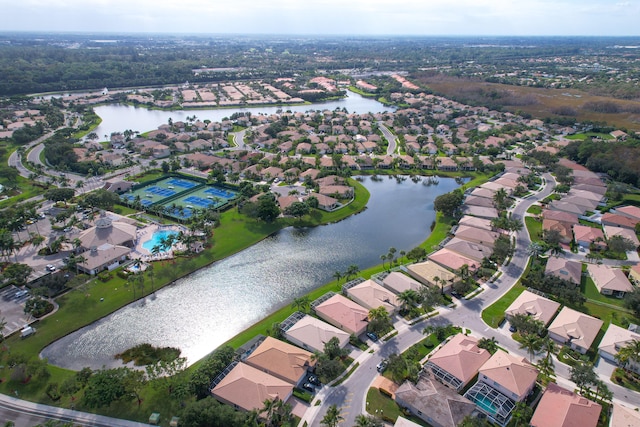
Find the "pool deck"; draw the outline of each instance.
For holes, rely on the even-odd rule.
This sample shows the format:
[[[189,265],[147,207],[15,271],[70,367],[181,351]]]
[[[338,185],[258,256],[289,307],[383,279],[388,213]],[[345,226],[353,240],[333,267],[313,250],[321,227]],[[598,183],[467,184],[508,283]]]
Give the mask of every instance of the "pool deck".
[[[139,259],[143,261],[153,261],[171,259],[174,257],[173,252],[175,245],[167,251],[161,252],[154,254],[143,247],[143,244],[150,240],[152,235],[159,230],[169,230],[179,232],[185,230],[177,225],[173,225],[165,226],[156,224],[152,224],[137,231],[135,246],[133,250],[130,254],[131,258],[135,259]]]

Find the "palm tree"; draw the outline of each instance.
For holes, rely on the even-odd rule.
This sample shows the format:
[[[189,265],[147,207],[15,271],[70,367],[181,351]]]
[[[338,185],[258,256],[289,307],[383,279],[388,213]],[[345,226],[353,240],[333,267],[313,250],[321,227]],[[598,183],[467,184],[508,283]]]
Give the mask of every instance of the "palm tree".
[[[342,273],[339,271],[335,271],[332,277],[339,283],[341,278],[343,277]]]
[[[532,361],[536,351],[540,350],[542,345],[541,339],[537,335],[533,334],[526,334],[521,337],[522,341],[520,348],[527,350],[530,356],[530,361]]]
[[[334,404],[328,408],[326,414],[322,419],[320,423],[326,427],[338,427],[339,422],[345,419],[340,415],[340,409]]]
[[[441,294],[445,295],[444,294],[444,286],[445,280],[440,279],[437,275],[433,277],[433,281],[437,287],[439,283],[440,284]]]
[[[355,419],[355,423],[354,427],[383,427],[384,425],[383,421],[370,415],[359,414]]]
[[[370,309],[368,315],[369,315],[369,319],[374,320],[381,320],[388,319],[389,315],[386,309],[382,306],[376,308]]]
[[[292,304],[292,308],[296,308],[299,311],[305,312],[306,313],[310,305],[310,301],[309,296],[305,295],[306,296],[298,297],[294,298],[294,300]]]
[[[345,279],[348,280],[352,278],[355,278],[360,271],[360,270],[358,266],[354,264],[351,264],[347,269],[344,274]]]
[[[538,243],[536,242],[531,242],[527,248],[527,252],[530,257],[532,257],[534,262],[538,259],[539,255],[542,254],[543,250],[542,246]]]
[[[402,303],[401,310],[407,310],[411,307],[415,306],[419,303],[420,295],[415,290],[411,289],[407,289],[397,295],[398,300]]]
[[[615,357],[616,361],[626,370],[629,371],[629,366],[640,363],[640,340],[634,340],[629,341],[626,346],[621,348],[618,352]]]
[[[513,426],[516,427],[523,425],[524,426],[528,425],[528,421],[529,421],[532,415],[533,411],[526,403],[522,402],[518,402],[515,407],[512,413]]]
[[[387,259],[387,255],[385,254],[381,255],[380,254],[380,258],[382,261],[382,266],[384,270],[385,267],[385,262]]]

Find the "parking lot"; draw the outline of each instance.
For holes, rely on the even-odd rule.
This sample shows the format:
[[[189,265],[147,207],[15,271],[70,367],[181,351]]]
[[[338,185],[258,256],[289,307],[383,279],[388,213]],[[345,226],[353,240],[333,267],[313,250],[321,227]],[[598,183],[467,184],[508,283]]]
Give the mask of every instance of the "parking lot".
[[[26,300],[30,297],[28,293],[21,292],[21,289],[14,286],[10,286],[0,291],[0,319],[4,318],[6,324],[2,332],[5,337],[17,331],[21,330],[24,326],[28,324],[28,320],[27,315],[23,312]]]

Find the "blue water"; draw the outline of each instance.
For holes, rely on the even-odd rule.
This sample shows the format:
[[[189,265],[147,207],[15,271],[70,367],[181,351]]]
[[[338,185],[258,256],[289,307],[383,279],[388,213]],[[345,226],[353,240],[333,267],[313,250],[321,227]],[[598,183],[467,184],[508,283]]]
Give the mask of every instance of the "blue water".
[[[475,403],[480,407],[490,414],[495,416],[497,412],[497,409],[489,399],[485,396],[483,396],[482,399],[478,399]]]
[[[164,230],[160,230],[153,233],[150,240],[146,241],[142,244],[142,247],[150,252],[152,251],[153,247],[160,244],[161,239],[166,239],[167,236],[172,235],[177,235],[178,233],[174,231]]]

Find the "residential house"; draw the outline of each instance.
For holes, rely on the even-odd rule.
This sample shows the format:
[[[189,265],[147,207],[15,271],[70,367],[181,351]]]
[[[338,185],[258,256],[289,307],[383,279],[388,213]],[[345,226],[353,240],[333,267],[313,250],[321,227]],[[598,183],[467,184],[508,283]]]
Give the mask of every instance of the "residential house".
[[[391,291],[396,294],[399,294],[403,292],[408,290],[412,290],[418,292],[422,289],[424,285],[402,273],[394,271],[389,273],[382,281],[383,286]]]
[[[616,209],[612,210],[612,212],[618,215],[624,216],[637,221],[640,221],[640,207],[634,206],[624,206],[622,207],[617,207]]]
[[[451,338],[448,342],[434,353],[429,359],[425,365],[425,369],[430,370],[435,378],[444,384],[458,391],[468,384],[477,374],[480,368],[492,356],[486,349],[479,348],[477,338],[459,333]]]
[[[443,247],[449,250],[474,260],[480,262],[485,258],[488,258],[492,255],[493,251],[491,247],[454,237],[446,243]]]
[[[523,358],[509,354],[502,350],[498,349],[484,365],[479,370],[478,382],[483,382],[515,401],[521,401],[525,399],[533,389],[537,380],[538,372],[536,368],[528,362],[526,358]]]
[[[633,341],[640,341],[640,334],[611,323],[608,327],[598,347],[598,352],[601,357],[615,364],[617,364],[616,356],[621,348],[623,348]],[[640,364],[630,361],[626,368],[640,373]]]
[[[426,261],[419,263],[411,264],[406,267],[409,274],[414,278],[420,282],[431,287],[436,286],[442,289],[443,293],[449,291],[456,278],[456,275],[447,269],[432,261]]]
[[[595,264],[588,264],[587,269],[596,287],[601,294],[606,295],[612,295],[622,299],[626,293],[633,291],[633,286],[622,270],[607,265]]]
[[[611,212],[607,212],[601,216],[601,225],[612,226],[627,228],[634,230],[636,225],[640,220],[617,214]]]
[[[542,226],[542,230],[546,232],[555,231],[559,233],[560,239],[560,243],[569,244],[573,239],[573,233],[572,224],[567,222],[559,221],[551,219],[543,219]]]
[[[171,154],[171,148],[163,144],[158,144],[152,147],[152,156],[155,158],[165,158],[170,156]]]
[[[398,416],[395,423],[392,427],[421,427],[420,425],[401,416]]]
[[[630,408],[615,402],[612,404],[613,408],[610,419],[609,427],[640,427],[640,412],[634,408]]]
[[[604,235],[602,230],[598,228],[591,227],[578,224],[573,227],[574,238],[577,244],[582,247],[586,249],[590,247],[592,243],[596,244],[601,242],[601,245],[604,245]]]
[[[493,199],[485,197],[482,197],[470,195],[465,198],[464,203],[467,205],[482,206],[480,207],[495,208]]]
[[[565,258],[551,256],[553,257],[548,257],[544,275],[552,275],[561,279],[572,282],[577,286],[581,284],[582,268],[582,263]]]
[[[368,314],[369,310],[361,306],[347,298],[341,295],[334,295],[314,308],[315,312],[320,318],[337,327],[349,333],[358,336],[365,332],[368,324]]]
[[[339,207],[340,205],[339,201],[332,197],[321,194],[312,194],[318,201],[318,208],[327,211],[331,211]]]
[[[640,286],[640,264],[635,264],[630,268],[629,273],[629,278],[636,286]]]
[[[482,218],[490,219],[497,218],[499,215],[497,209],[478,206],[464,205],[462,209],[462,214]]]
[[[480,268],[481,264],[480,262],[464,256],[458,253],[452,251],[446,248],[443,248],[427,256],[430,260],[453,271],[457,271],[466,264],[472,272]]]
[[[500,233],[481,229],[464,225],[460,225],[456,231],[455,236],[461,239],[487,246],[493,248],[495,241],[500,235]]]
[[[246,411],[259,410],[264,407],[264,401],[278,399],[285,401],[291,397],[294,386],[288,382],[241,362],[236,364],[224,378],[219,381],[211,391],[214,398],[222,403],[227,404],[236,409]]]
[[[494,227],[492,225],[491,220],[487,219],[464,215],[458,222],[458,225],[464,225],[477,228],[483,229],[489,231],[494,231]]]
[[[408,408],[413,414],[434,427],[457,427],[466,416],[472,415],[475,411],[475,405],[467,399],[461,396],[451,389],[441,384],[428,374],[421,373],[417,385],[407,380],[395,391],[395,399],[398,405],[404,408]]]
[[[370,310],[375,309],[383,306],[389,314],[393,314],[399,310],[401,304],[394,293],[383,287],[372,280],[368,279],[363,282],[352,287],[347,290],[347,296],[360,305]]]
[[[553,321],[548,328],[548,335],[560,344],[564,344],[581,353],[585,354],[591,346],[603,324],[602,320],[596,318],[566,307],[564,307]]]
[[[323,352],[327,342],[333,338],[337,338],[340,348],[344,348],[348,344],[350,336],[349,333],[312,316],[306,315],[284,331],[284,337],[290,342],[300,347],[312,352]]]
[[[243,362],[274,376],[294,386],[298,385],[306,378],[307,372],[315,366],[315,361],[312,353],[272,337],[267,337]]]
[[[640,242],[634,230],[627,228],[617,227],[606,225],[603,228],[604,234],[608,240],[615,236],[619,236],[630,241],[634,245],[636,249],[640,246]]]
[[[552,382],[550,382],[544,392],[529,424],[532,427],[597,427],[602,406],[573,392],[565,389]]]
[[[541,296],[529,291],[524,290],[505,311],[506,318],[510,320],[514,315],[519,314],[527,315],[536,320],[540,321],[546,326],[555,315],[561,304]]]

